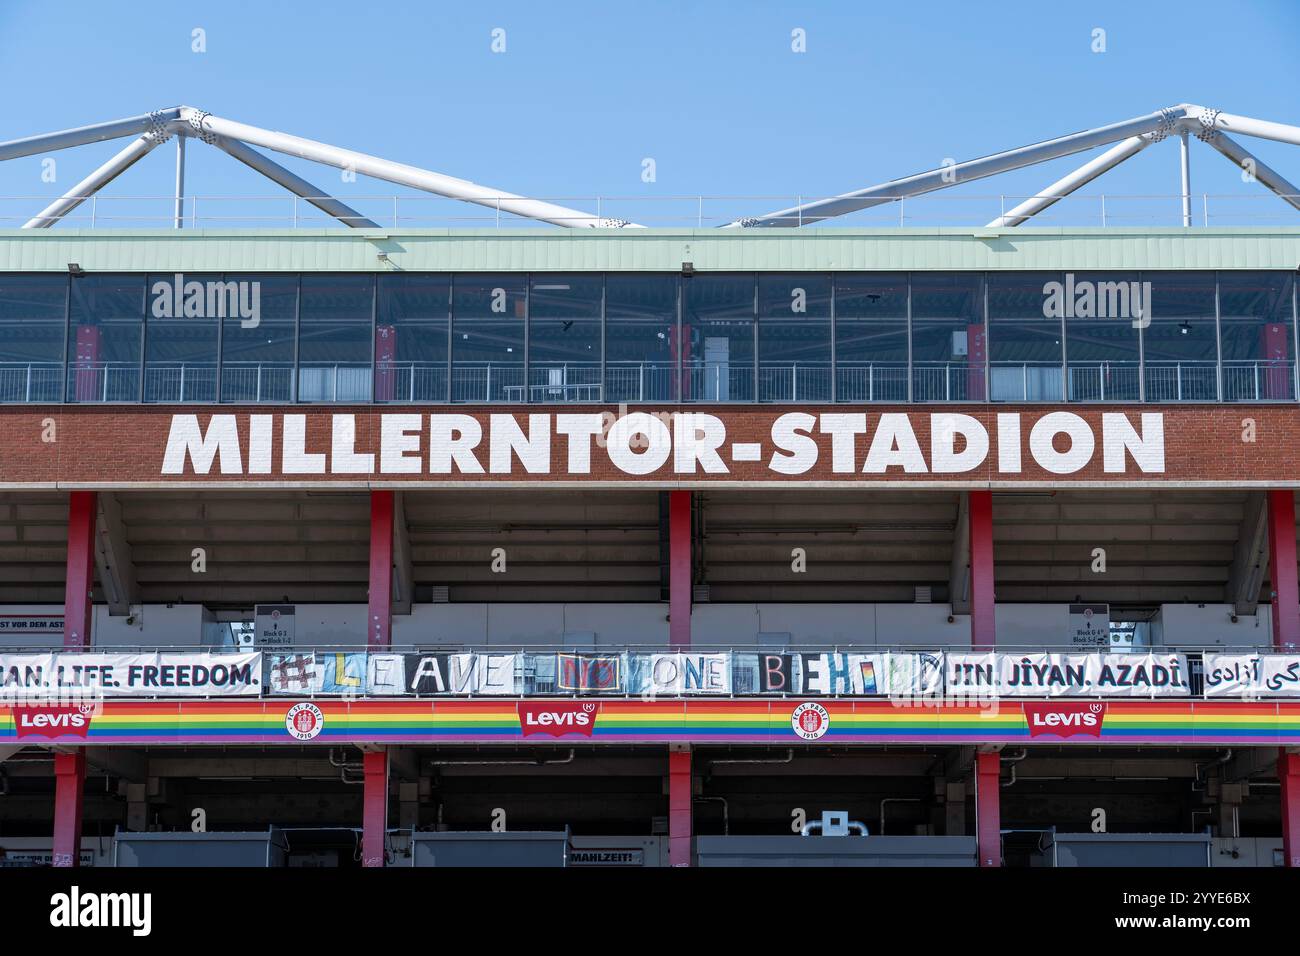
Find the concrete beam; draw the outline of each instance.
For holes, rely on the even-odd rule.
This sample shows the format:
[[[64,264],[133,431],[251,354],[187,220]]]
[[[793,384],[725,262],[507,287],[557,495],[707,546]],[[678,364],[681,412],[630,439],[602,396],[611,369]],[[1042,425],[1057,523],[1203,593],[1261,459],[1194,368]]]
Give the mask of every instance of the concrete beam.
[[[388,747],[390,773],[393,777],[401,781],[418,781],[420,777],[420,763],[418,755],[408,748]]]
[[[949,582],[949,599],[953,615],[970,613],[971,609],[969,583],[970,561],[969,492],[962,491],[959,495],[959,501],[956,519]]]
[[[1225,602],[1232,604],[1238,616],[1254,616],[1259,603],[1259,596],[1269,564],[1267,494],[1263,491],[1250,493],[1245,502],[1242,520],[1236,543],[1234,558],[1225,592]]]
[[[393,516],[394,527],[392,549],[393,572],[392,579],[393,589],[392,614],[408,615],[412,613],[413,595],[413,580],[412,557],[408,526],[405,515],[404,493],[399,491],[394,493],[394,503]]]
[[[340,770],[329,763],[327,752],[322,752],[318,758],[246,757],[234,757],[154,756],[149,764],[150,775],[158,778],[243,777],[299,779],[338,779]]]
[[[1262,775],[1271,776],[1276,773],[1279,752],[1272,748],[1242,748],[1234,750],[1232,758],[1222,768],[1222,779],[1229,783],[1248,780],[1255,776]]]
[[[118,747],[84,747],[87,767],[92,774],[103,774],[135,782],[145,783],[150,775],[150,761],[144,753]]]
[[[120,503],[113,493],[101,492],[98,496],[94,557],[98,578],[111,615],[126,616],[131,605],[141,603],[130,546],[126,538]]]

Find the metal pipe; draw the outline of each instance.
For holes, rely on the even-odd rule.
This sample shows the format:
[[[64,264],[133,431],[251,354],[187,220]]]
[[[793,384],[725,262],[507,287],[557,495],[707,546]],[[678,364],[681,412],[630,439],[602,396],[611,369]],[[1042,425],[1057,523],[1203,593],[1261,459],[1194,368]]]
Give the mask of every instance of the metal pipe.
[[[1015,227],[1081,187],[1091,182],[1120,163],[1144,149],[1151,141],[1148,136],[1140,135],[1129,138],[1048,186],[1033,197],[1024,201],[988,224],[988,228]]]
[[[573,762],[575,758],[575,749],[570,749],[567,758],[552,760],[438,760],[430,761],[430,766],[548,766],[568,764]]]
[[[1222,132],[1207,138],[1208,144],[1230,160],[1242,170],[1249,168],[1255,179],[1296,209],[1300,209],[1300,189],[1270,167],[1254,156],[1237,142]]]
[[[759,759],[733,759],[711,760],[709,765],[714,766],[725,764],[788,764],[793,762],[793,749],[788,749],[785,758],[779,759],[771,759],[767,758]]]
[[[213,144],[234,158],[275,182],[330,216],[353,228],[379,228],[379,225],[339,200],[324,194],[321,190],[274,161],[239,141],[217,136]]]
[[[76,208],[90,196],[140,160],[163,141],[152,134],[147,134],[138,138],[26,223],[21,228],[48,228],[58,222]]]
[[[182,134],[177,136],[174,219],[174,228],[179,229],[183,228],[183,218],[185,162],[185,145],[187,137]]]
[[[1193,130],[1198,127],[1252,136],[1300,146],[1300,127],[1231,114],[1225,112],[1201,109],[1199,116],[1194,118],[1190,116],[1183,123]]]
[[[752,218],[734,221],[724,228],[759,226],[788,226],[809,224],[885,203],[938,190],[1087,150],[1144,134],[1169,133],[1197,107],[1182,104],[1117,123],[1068,135],[1063,137],[924,172],[911,176]]]
[[[723,814],[723,821],[724,835],[729,835],[729,806],[727,800],[720,796],[700,796],[694,798],[696,802],[718,802],[722,804]]]
[[[75,146],[115,139],[161,129],[163,124],[179,119],[182,107],[173,107],[142,115],[0,143],[0,161],[18,158],[39,153],[56,151]]]
[[[602,218],[585,212],[479,185],[468,181],[327,144],[222,118],[191,107],[182,107],[180,120],[202,135],[215,134],[302,158],[440,195],[503,210],[519,216],[569,227],[620,227],[632,224],[619,220]]]
[[[923,801],[919,798],[901,797],[882,798],[880,806],[880,827],[877,835],[884,835],[885,831],[885,810],[887,805],[891,803],[908,802],[912,802],[919,803]]]
[[[1187,129],[1185,127],[1180,130],[1180,160],[1182,207],[1183,227],[1191,227],[1191,196],[1190,173],[1190,155]]]

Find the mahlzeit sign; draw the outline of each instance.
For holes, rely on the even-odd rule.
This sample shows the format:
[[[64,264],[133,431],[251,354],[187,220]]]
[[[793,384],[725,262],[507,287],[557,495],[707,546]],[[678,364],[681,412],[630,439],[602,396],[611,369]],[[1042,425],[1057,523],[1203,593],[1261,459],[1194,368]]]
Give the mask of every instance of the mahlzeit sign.
[[[666,409],[554,408],[518,412],[495,409],[364,407],[279,410],[236,408],[197,412],[179,407],[26,409],[0,414],[0,434],[10,452],[0,459],[0,486],[44,482],[174,486],[192,483],[249,486],[406,484],[715,485],[735,484],[1020,486],[1198,484],[1295,486],[1294,450],[1300,438],[1300,416],[1294,407],[1198,406],[1174,409],[974,406],[816,407],[715,406]]]

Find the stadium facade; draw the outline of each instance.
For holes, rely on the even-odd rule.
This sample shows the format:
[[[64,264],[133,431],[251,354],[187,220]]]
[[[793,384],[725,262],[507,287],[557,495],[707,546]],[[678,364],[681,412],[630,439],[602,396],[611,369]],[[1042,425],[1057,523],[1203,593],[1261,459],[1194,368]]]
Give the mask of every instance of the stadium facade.
[[[376,865],[549,862],[583,865],[843,864],[1300,866],[1300,573],[1297,569],[1297,227],[912,229],[385,229],[370,221],[353,230],[13,230],[0,236],[0,838],[8,860]]]

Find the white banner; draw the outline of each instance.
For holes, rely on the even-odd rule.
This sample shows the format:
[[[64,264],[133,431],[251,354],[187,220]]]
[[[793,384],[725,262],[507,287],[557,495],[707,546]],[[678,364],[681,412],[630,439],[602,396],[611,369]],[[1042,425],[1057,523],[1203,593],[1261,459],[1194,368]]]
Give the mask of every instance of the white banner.
[[[262,658],[261,653],[147,652],[118,654],[83,653],[28,655],[0,655],[0,689],[10,694],[53,695],[63,692],[102,694],[107,697],[208,697],[259,696],[262,691]]]
[[[944,674],[943,652],[919,652],[915,653],[891,653],[887,655],[885,663],[887,671],[884,692],[892,696],[906,697],[917,696],[931,696],[942,693]]]
[[[1300,697],[1300,655],[1223,653],[1204,655],[1204,693],[1206,697],[1217,698],[1236,697],[1241,698]]]
[[[945,656],[945,694],[950,697],[1004,698],[1009,697],[1173,697],[1190,695],[1186,656],[1175,654],[1102,654],[1056,653],[1012,654],[988,653],[978,654],[949,652]]]
[[[1158,653],[1089,655],[1089,680],[1093,691],[1099,696],[1144,698],[1159,697],[1190,697],[1190,689],[1186,656],[1182,654]]]
[[[35,694],[49,694],[48,682],[52,680],[55,656],[52,652],[42,654],[0,654],[0,700],[11,700]]]

